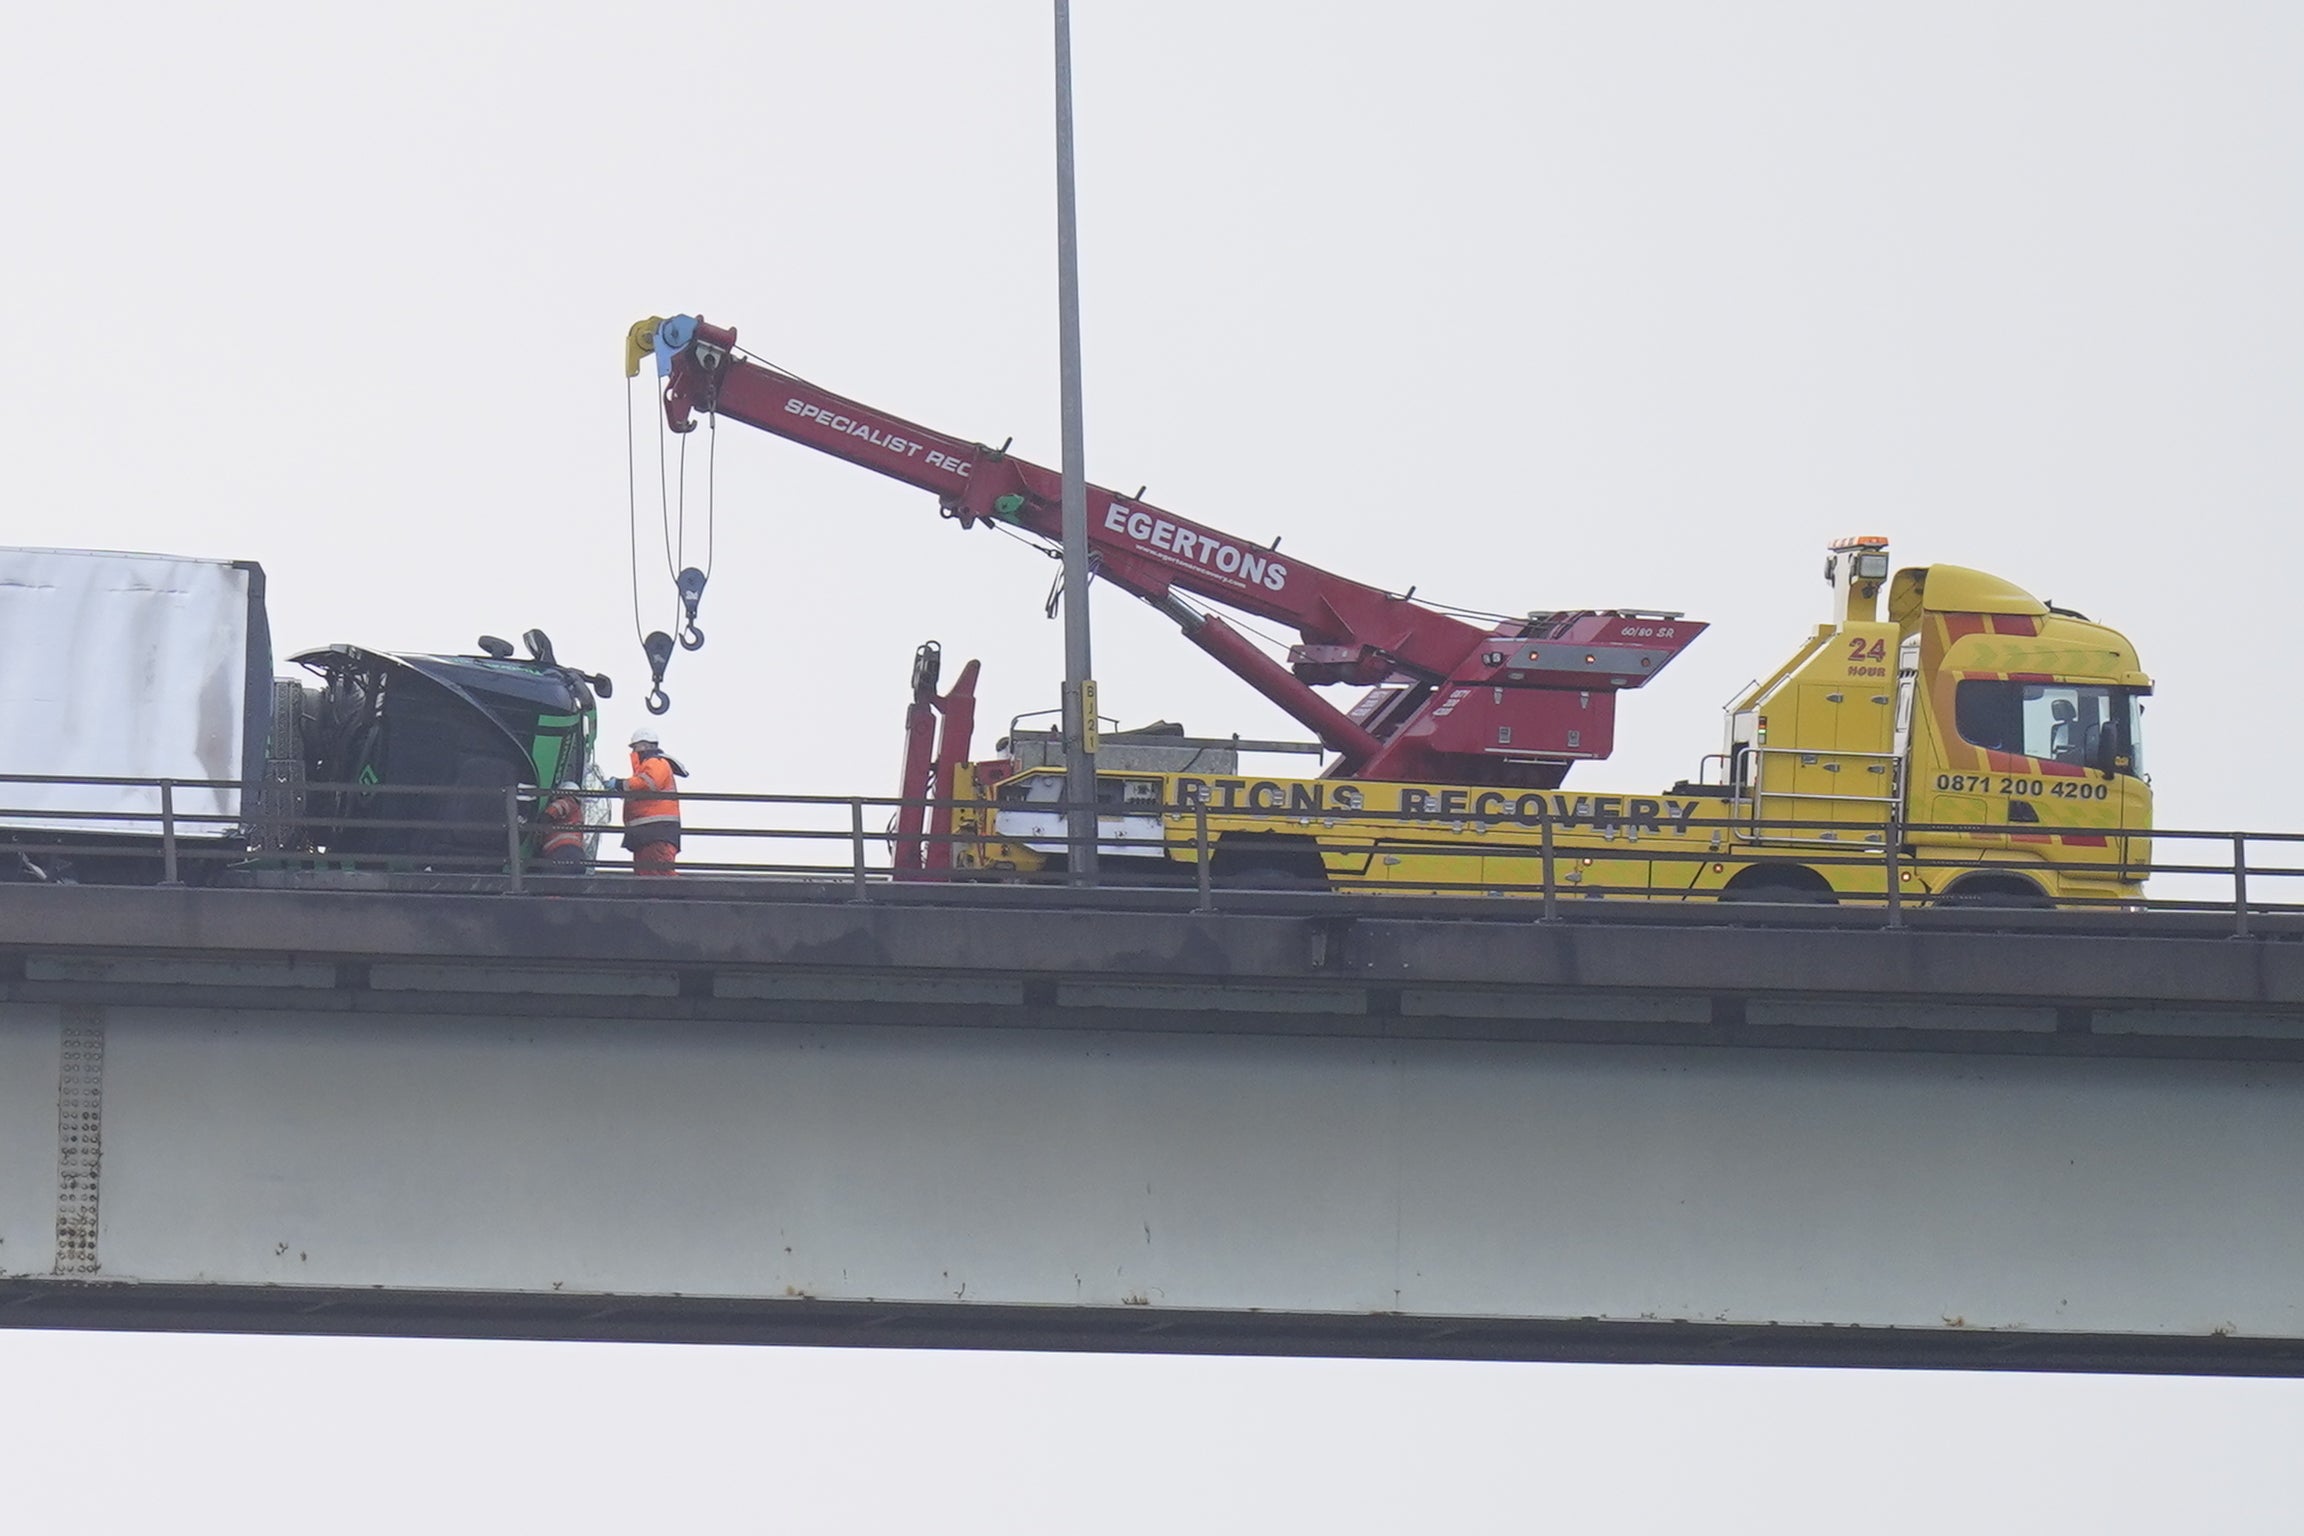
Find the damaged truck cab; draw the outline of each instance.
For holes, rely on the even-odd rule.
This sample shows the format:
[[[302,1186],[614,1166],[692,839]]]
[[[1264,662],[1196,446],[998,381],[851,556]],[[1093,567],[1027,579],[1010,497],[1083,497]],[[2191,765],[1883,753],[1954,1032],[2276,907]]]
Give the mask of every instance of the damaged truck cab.
[[[510,857],[507,815],[530,841],[537,790],[567,780],[602,787],[592,760],[598,706],[610,680],[561,664],[541,630],[527,631],[524,658],[506,641],[482,636],[479,655],[420,655],[337,645],[293,657],[317,679],[275,677],[265,575],[258,563],[109,551],[3,548],[0,559],[0,880],[205,881],[252,859],[344,858],[481,871],[504,868]]]

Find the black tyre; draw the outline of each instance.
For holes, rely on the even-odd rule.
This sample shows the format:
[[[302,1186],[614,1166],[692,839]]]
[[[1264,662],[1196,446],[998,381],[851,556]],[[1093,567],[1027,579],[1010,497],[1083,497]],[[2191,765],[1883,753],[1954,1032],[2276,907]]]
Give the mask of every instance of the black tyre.
[[[1328,890],[1327,874],[1316,845],[1309,840],[1280,837],[1222,838],[1212,852],[1211,883],[1229,888],[1277,890]]]
[[[1718,894],[1717,900],[1724,903],[1764,903],[1806,905],[1837,905],[1838,897],[1821,875],[1805,866],[1760,866],[1740,872]]]
[[[2051,909],[2055,903],[2039,886],[2026,877],[2011,875],[1970,876],[1957,882],[1935,901],[1941,907],[1973,909]]]

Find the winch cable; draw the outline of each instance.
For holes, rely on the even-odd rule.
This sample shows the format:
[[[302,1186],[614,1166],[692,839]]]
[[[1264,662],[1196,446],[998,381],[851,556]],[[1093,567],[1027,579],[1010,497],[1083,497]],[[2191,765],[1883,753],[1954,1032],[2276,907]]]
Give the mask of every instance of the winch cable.
[[[634,627],[637,638],[645,639],[639,588],[637,481],[637,456],[632,424],[632,392],[628,385],[625,403],[627,450],[627,477],[629,572]],[[667,482],[668,464],[662,442],[668,431],[662,411],[660,385],[658,407],[654,413],[658,424],[659,494],[659,522],[667,573],[677,579],[677,573],[673,564],[670,486]]]
[[[712,571],[716,544],[716,460],[718,411],[712,411],[707,418],[708,435],[705,538],[706,552],[702,568],[704,575],[708,578]]]
[[[1252,624],[1237,614],[1217,614],[1203,604],[1171,590],[1170,596],[1181,607],[1204,618],[1212,617],[1221,618],[1225,625],[1260,643],[1275,653],[1275,659],[1285,658],[1292,648],[1292,642],[1275,636]]]
[[[626,395],[628,569],[634,631],[651,669],[651,690],[644,701],[650,714],[661,715],[670,708],[670,700],[662,688],[664,665],[670,658],[672,642],[668,631],[645,633],[640,591],[638,544],[637,451],[632,426],[633,392],[628,384]],[[667,425],[662,411],[661,389],[654,413],[658,422],[658,447],[659,533],[664,543],[668,567],[671,559],[670,498],[666,478],[668,467],[662,441]],[[675,590],[675,615],[680,604]],[[677,629],[679,622],[676,615],[671,628]]]
[[[682,434],[679,459],[677,532],[676,549],[668,545],[668,553],[676,567],[673,576],[676,600],[681,616],[674,626],[681,649],[701,650],[705,637],[697,622],[699,605],[708,581],[708,569],[715,525],[714,504],[716,481],[717,412],[706,412],[713,433],[708,445],[705,514],[707,553],[704,569],[688,564],[686,550],[687,433]]]
[[[700,569],[706,578],[711,574],[716,546],[716,473],[718,412],[707,410],[705,414],[707,437],[706,483],[703,508],[705,553]],[[686,510],[686,450],[689,435],[683,434],[681,438],[678,484],[677,542],[667,541],[667,566],[677,585],[682,570],[687,569],[685,516]]]
[[[672,497],[665,447],[669,429],[663,410],[663,393],[669,389],[668,383],[660,384],[656,415],[659,468],[659,504],[662,539],[668,576],[676,576],[672,546]]]
[[[628,382],[623,403],[626,428],[627,463],[628,584],[630,591],[635,640],[644,640],[645,636],[641,618],[637,546],[638,523],[636,442],[632,423],[633,405],[633,392]]]
[[[676,494],[675,534],[668,534],[666,550],[668,571],[677,583],[678,570],[685,562],[686,460],[687,435],[682,433],[679,442]]]
[[[1052,560],[1062,560],[1062,550],[1060,546],[1050,544],[1036,536],[1027,536],[1000,522],[994,521],[987,524],[995,531]]]
[[[1234,616],[1226,620],[1232,627],[1241,631],[1268,647],[1275,655],[1276,659],[1285,658],[1293,649],[1292,643],[1282,638],[1277,637]]]

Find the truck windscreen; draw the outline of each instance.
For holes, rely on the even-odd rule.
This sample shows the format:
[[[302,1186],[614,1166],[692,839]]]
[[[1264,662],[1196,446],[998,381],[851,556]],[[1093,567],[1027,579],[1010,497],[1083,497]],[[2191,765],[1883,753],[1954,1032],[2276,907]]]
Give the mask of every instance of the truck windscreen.
[[[1955,729],[1964,741],[1984,749],[2137,777],[2142,775],[2141,727],[2143,690],[2102,684],[2029,682],[2012,680],[1970,679],[1957,683]]]

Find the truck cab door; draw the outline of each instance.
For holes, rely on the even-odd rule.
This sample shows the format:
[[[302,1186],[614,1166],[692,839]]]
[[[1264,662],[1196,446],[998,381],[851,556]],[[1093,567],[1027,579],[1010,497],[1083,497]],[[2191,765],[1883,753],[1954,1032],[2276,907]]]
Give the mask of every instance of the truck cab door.
[[[2097,749],[2099,761],[2110,765],[2094,769],[2109,776],[2111,789],[2119,801],[2119,830],[2115,855],[2123,880],[2144,881],[2152,861],[2153,790],[2145,773],[2143,717],[2148,695],[2142,690],[2124,690],[2117,708],[2118,737],[2109,750],[2100,742]]]

